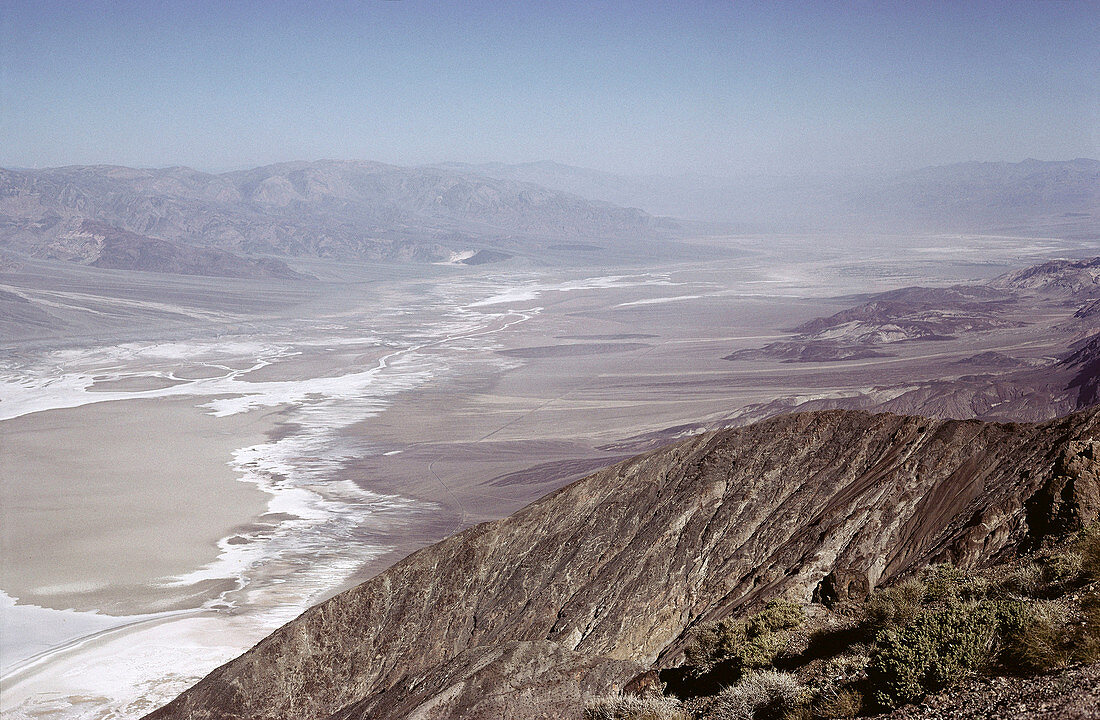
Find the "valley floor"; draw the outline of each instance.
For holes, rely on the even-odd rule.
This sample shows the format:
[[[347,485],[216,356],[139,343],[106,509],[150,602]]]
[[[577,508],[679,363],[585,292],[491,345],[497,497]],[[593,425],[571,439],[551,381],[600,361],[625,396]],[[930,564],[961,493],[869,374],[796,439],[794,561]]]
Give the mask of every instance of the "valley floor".
[[[902,346],[894,356],[841,363],[730,362],[724,355],[786,337],[785,328],[853,305],[852,295],[911,285],[979,280],[1077,248],[1044,239],[991,238],[969,242],[965,253],[936,237],[878,250],[880,242],[806,248],[806,239],[730,238],[714,260],[655,268],[604,268],[581,271],[441,267],[413,270],[310,267],[324,282],[267,286],[113,273],[108,284],[89,271],[30,265],[0,274],[0,287],[45,313],[35,324],[5,324],[11,338],[0,346],[0,439],[3,544],[3,710],[12,717],[132,717],[152,709],[311,604],[374,574],[408,552],[482,520],[499,518],[567,482],[667,439],[733,421],[738,410],[785,398],[830,398],[944,374],[951,363],[991,349],[1043,360],[1063,350],[1068,338],[1040,317],[1033,327]]]

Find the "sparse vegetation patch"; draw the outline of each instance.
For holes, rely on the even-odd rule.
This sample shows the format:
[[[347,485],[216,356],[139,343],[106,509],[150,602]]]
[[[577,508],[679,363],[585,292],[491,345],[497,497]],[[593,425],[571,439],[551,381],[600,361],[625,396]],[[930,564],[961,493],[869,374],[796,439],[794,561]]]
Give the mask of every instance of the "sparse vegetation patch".
[[[749,669],[770,667],[779,653],[787,644],[787,632],[799,626],[805,618],[803,609],[795,603],[781,600],[774,600],[767,603],[764,609],[744,620],[725,620],[703,626],[696,632],[692,643],[686,651],[687,663],[692,666],[695,674],[701,675],[712,671],[721,665],[726,666],[733,675],[738,677]]]
[[[588,708],[585,720],[692,718],[699,720],[793,720],[855,717],[900,707],[976,674],[1035,675],[1079,664],[1100,662],[1100,530],[1091,528],[1062,546],[976,573],[948,565],[938,565],[873,593],[865,601],[847,601],[830,610],[814,605],[815,630],[806,631],[807,609],[789,601],[774,600],[749,617],[712,622],[697,629],[685,654],[685,666],[668,674],[678,682],[669,686],[682,697],[682,703],[650,708],[639,700],[623,699]]]

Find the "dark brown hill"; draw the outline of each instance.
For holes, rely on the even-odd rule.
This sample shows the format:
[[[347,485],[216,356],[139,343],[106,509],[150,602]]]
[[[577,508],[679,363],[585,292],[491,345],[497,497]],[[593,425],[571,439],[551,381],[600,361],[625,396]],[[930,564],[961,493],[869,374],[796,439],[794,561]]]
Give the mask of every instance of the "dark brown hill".
[[[1026,327],[1034,322],[1034,318],[1048,312],[1066,315],[1063,329],[1071,332],[1096,330],[1097,302],[1100,297],[1100,257],[1080,260],[1056,260],[1007,273],[982,284],[958,285],[942,288],[913,286],[872,295],[863,303],[826,317],[820,317],[791,329],[792,337],[757,348],[742,349],[726,356],[726,360],[777,360],[787,362],[827,362],[886,356],[901,343],[952,339],[1000,329]]]
[[[1100,509],[1100,410],[1087,410],[1044,424],[1006,424],[836,411],[783,416],[743,428],[708,433],[621,463],[551,494],[502,521],[480,525],[412,555],[365,583],[313,608],[149,717],[154,718],[324,718],[577,717],[583,699],[619,688],[645,666],[669,667],[679,662],[690,630],[703,622],[735,615],[770,597],[809,601],[815,594],[858,595],[925,564],[947,560],[965,567],[990,563],[1096,520]]]

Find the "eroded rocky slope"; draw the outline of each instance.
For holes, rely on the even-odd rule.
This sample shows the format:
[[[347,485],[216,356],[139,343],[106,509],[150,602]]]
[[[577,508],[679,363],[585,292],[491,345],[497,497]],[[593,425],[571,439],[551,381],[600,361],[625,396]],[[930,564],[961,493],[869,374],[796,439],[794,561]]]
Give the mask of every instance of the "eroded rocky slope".
[[[989,563],[1095,521],[1100,510],[1100,411],[1088,410],[1045,424],[1003,424],[841,411],[798,414],[696,437],[608,468],[542,499],[503,521],[483,524],[415,553],[378,576],[308,611],[149,717],[154,718],[337,718],[578,717],[584,699],[620,689],[648,666],[671,667],[680,661],[691,630],[704,622],[735,615],[770,597],[810,601],[815,595],[858,596],[921,565],[946,560],[964,567]]]

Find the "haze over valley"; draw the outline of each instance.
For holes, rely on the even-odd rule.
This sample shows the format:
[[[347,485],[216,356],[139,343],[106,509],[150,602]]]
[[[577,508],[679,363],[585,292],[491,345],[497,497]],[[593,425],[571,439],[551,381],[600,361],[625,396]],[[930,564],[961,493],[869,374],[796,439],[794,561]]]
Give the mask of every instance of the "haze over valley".
[[[1100,418],[1100,180],[1092,8],[1086,4],[873,8],[547,3],[537,7],[399,2],[194,6],[99,1],[46,8],[18,1],[0,17],[0,280],[0,713],[18,720],[380,719],[760,720],[782,717],[1094,717],[1100,653]],[[988,633],[963,644],[975,657],[895,661],[933,623]],[[1020,637],[1044,631],[1041,654]]]
[[[1094,397],[1096,268],[1089,240],[926,233],[902,238],[692,233],[684,222],[570,197],[553,209],[560,234],[509,236],[483,219],[521,216],[498,203],[432,211],[432,220],[405,208],[400,232],[430,221],[447,230],[407,258],[375,259],[384,242],[324,243],[325,231],[290,230],[285,208],[337,202],[320,191],[270,208],[259,200],[195,200],[138,186],[183,173],[94,168],[19,174],[5,196],[3,421],[5,477],[34,480],[5,486],[5,701],[13,712],[143,713],[318,600],[371,574],[414,548],[481,521],[495,519],[590,471],[681,436],[803,409],[833,407],[885,408],[934,416],[1043,420],[1088,405]],[[156,252],[163,243],[215,262],[195,269]],[[632,254],[630,236],[609,218],[629,218],[650,254]],[[214,228],[236,223],[237,235],[183,230],[210,214]],[[135,248],[130,265],[106,262],[116,241]],[[373,219],[385,214],[359,195],[344,206]],[[301,177],[316,177],[330,165],[299,165]],[[80,177],[79,183],[38,186],[51,177]],[[1038,265],[1047,257],[1068,255],[1083,261]],[[525,197],[559,195],[523,184]],[[468,263],[478,253],[499,253],[488,262]],[[101,181],[116,190],[92,195]],[[592,262],[621,252],[621,262]]]

